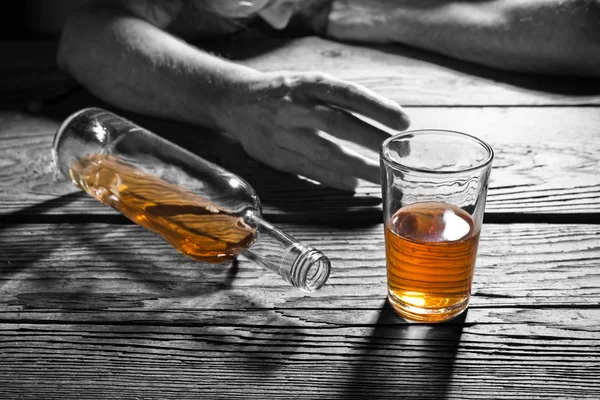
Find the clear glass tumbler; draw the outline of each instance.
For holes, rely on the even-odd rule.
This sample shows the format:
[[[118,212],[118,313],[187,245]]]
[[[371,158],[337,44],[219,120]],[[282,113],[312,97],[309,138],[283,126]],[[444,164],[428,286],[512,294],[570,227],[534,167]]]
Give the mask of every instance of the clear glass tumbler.
[[[251,186],[238,176],[200,157],[113,113],[97,108],[88,108],[75,113],[65,120],[54,137],[53,154],[56,166],[60,172],[93,197],[117,210],[134,222],[158,234],[185,255],[199,261],[219,263],[241,254],[277,273],[285,280],[304,291],[315,291],[323,286],[330,274],[330,261],[324,254],[311,246],[300,242],[263,219],[259,198]]]
[[[407,320],[427,322],[441,322],[456,317],[468,307],[480,234],[484,212],[489,179],[494,152],[490,145],[473,136],[458,132],[439,130],[421,130],[405,132],[391,137],[383,143],[380,152],[383,200],[384,230],[386,254],[388,299],[396,311]]]

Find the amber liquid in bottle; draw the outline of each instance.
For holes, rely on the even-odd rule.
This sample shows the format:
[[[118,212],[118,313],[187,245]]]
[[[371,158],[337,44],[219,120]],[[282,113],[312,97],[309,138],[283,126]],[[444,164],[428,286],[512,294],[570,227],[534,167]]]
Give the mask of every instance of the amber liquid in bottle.
[[[385,235],[388,282],[388,291],[390,302],[399,313],[409,319],[426,322],[436,322],[445,320],[457,315],[468,306],[479,239],[479,232],[471,216],[460,208],[444,203],[428,202],[411,204],[402,208],[395,213],[385,228]]]
[[[167,182],[154,175],[133,166],[116,157],[108,155],[93,154],[76,161],[70,169],[71,178],[84,190],[102,202],[114,208],[136,223],[159,234],[173,246],[189,257],[197,260],[215,263],[224,261],[238,254],[250,246],[254,242],[256,230],[246,224],[243,218],[218,207],[200,195]]]

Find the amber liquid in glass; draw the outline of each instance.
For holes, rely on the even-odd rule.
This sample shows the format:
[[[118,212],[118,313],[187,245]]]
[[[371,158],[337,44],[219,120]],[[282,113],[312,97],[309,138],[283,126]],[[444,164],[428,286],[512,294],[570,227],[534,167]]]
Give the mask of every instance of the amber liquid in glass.
[[[218,207],[200,195],[165,181],[156,176],[133,166],[114,156],[95,154],[83,158],[75,162],[70,170],[71,178],[84,190],[102,202],[114,208],[136,223],[159,234],[173,246],[186,255],[197,260],[215,263],[222,262],[238,254],[250,246],[255,238],[255,229],[246,224],[243,218]]]
[[[459,208],[446,203],[424,202],[405,206],[396,212],[385,228],[385,236],[387,264],[388,296],[391,303],[396,310],[407,319],[426,322],[439,322],[452,318],[466,309],[469,300],[479,238],[479,232],[471,216]]]

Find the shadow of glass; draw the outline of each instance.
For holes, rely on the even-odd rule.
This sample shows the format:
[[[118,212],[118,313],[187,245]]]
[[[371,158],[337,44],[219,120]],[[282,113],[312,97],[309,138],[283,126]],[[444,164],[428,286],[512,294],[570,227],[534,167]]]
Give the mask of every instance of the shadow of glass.
[[[445,399],[450,390],[452,382],[454,365],[459,348],[466,315],[466,312],[451,321],[438,324],[425,324],[408,322],[396,314],[386,299],[372,332],[359,356],[359,360],[345,389],[348,398],[377,398],[381,397],[404,398]]]

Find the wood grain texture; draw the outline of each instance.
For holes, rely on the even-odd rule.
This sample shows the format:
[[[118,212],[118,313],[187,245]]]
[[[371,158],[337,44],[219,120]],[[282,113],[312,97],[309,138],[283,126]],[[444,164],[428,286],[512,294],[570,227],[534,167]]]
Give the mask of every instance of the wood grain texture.
[[[468,326],[448,325],[438,327],[389,324],[383,311],[380,324],[372,326],[349,326],[306,329],[301,327],[249,326],[171,328],[148,324],[135,326],[46,324],[3,324],[0,328],[2,359],[0,366],[0,395],[5,399],[43,398],[47,399],[86,398],[154,399],[231,398],[301,398],[322,399],[337,398],[478,399],[596,399],[600,392],[600,355],[592,340],[559,338],[545,335],[534,327],[518,334],[505,325]]]
[[[407,106],[415,128],[459,129],[487,140],[497,150],[486,216],[491,221],[540,223],[484,224],[470,309],[458,319],[441,325],[410,324],[395,315],[385,299],[386,283],[380,192],[376,185],[363,184],[355,195],[332,190],[272,170],[250,159],[239,145],[226,136],[186,125],[122,113],[140,124],[247,179],[262,197],[266,217],[290,234],[322,250],[332,259],[334,271],[325,289],[313,294],[302,293],[243,257],[218,266],[187,259],[155,235],[131,223],[53,174],[50,149],[59,122],[76,109],[104,104],[80,91],[46,104],[39,114],[0,111],[0,399],[141,399],[252,398],[559,399],[599,399],[600,393],[600,177],[597,166],[600,143],[600,88],[599,83],[512,75],[449,60],[403,47],[361,47],[313,38],[254,42],[242,37],[224,43],[221,49],[228,56],[260,69],[319,70],[360,83]],[[63,78],[60,74],[49,77],[50,91],[33,92],[42,78],[14,82],[24,88],[5,98],[44,98]],[[55,71],[50,60],[32,62]]]
[[[106,320],[120,323],[148,320],[169,324],[202,323],[205,312],[213,323],[257,324],[244,310],[262,310],[287,322],[304,321],[308,325],[323,323],[368,322],[381,307],[386,293],[385,261],[382,225],[348,228],[279,224],[281,228],[299,240],[313,245],[329,256],[332,262],[332,276],[323,290],[310,294],[294,289],[276,275],[241,257],[236,261],[217,265],[202,263],[186,258],[157,236],[133,224],[126,225],[84,223],[80,224],[46,224],[4,225],[0,231],[0,242],[3,246],[0,262],[0,318],[6,321],[37,320],[96,322]],[[483,230],[473,291],[472,310],[466,322],[519,322],[520,315],[527,321],[539,318],[551,324],[570,324],[575,322],[555,320],[551,313],[555,309],[579,308],[586,311],[597,325],[600,309],[600,233],[595,225],[514,224],[505,225],[485,224]],[[581,328],[588,325],[582,318],[577,324]]]
[[[598,155],[600,151],[600,107],[574,108],[568,107],[470,108],[408,108],[415,129],[433,128],[458,130],[473,134],[489,142],[496,151],[486,211],[490,214],[499,213],[535,214],[566,213],[592,214],[587,222],[600,222],[600,175],[598,171]],[[187,125],[126,114],[138,123],[243,177],[254,187],[263,203],[265,215],[274,221],[339,219],[360,215],[372,221],[381,220],[381,196],[379,186],[367,183],[362,184],[355,194],[328,189],[269,168],[247,156],[239,144],[226,136]],[[74,188],[70,182],[54,174],[51,152],[52,139],[61,119],[69,113],[50,116],[33,116],[17,112],[4,112],[0,117],[0,218],[33,218],[40,215],[61,215],[115,214],[112,210]]]
[[[127,398],[349,398],[596,399],[600,393],[600,236],[596,226],[534,224],[484,225],[471,306],[465,316],[449,323],[436,326],[406,323],[394,314],[385,300],[385,275],[382,225],[357,228],[311,227],[285,224],[280,227],[299,239],[313,244],[331,257],[334,271],[327,287],[311,295],[289,287],[276,276],[240,257],[239,262],[216,265],[199,263],[185,258],[156,236],[134,225],[94,224],[2,225],[0,232],[0,396],[4,399],[31,398]]]
[[[341,43],[315,37],[293,39],[270,39],[258,41],[252,38],[242,38],[210,47],[232,59],[264,71],[320,71],[364,85],[402,104],[413,106],[432,105],[462,106],[531,105],[581,105],[600,104],[600,80],[578,80],[511,73],[467,63],[400,45],[384,45]]]

